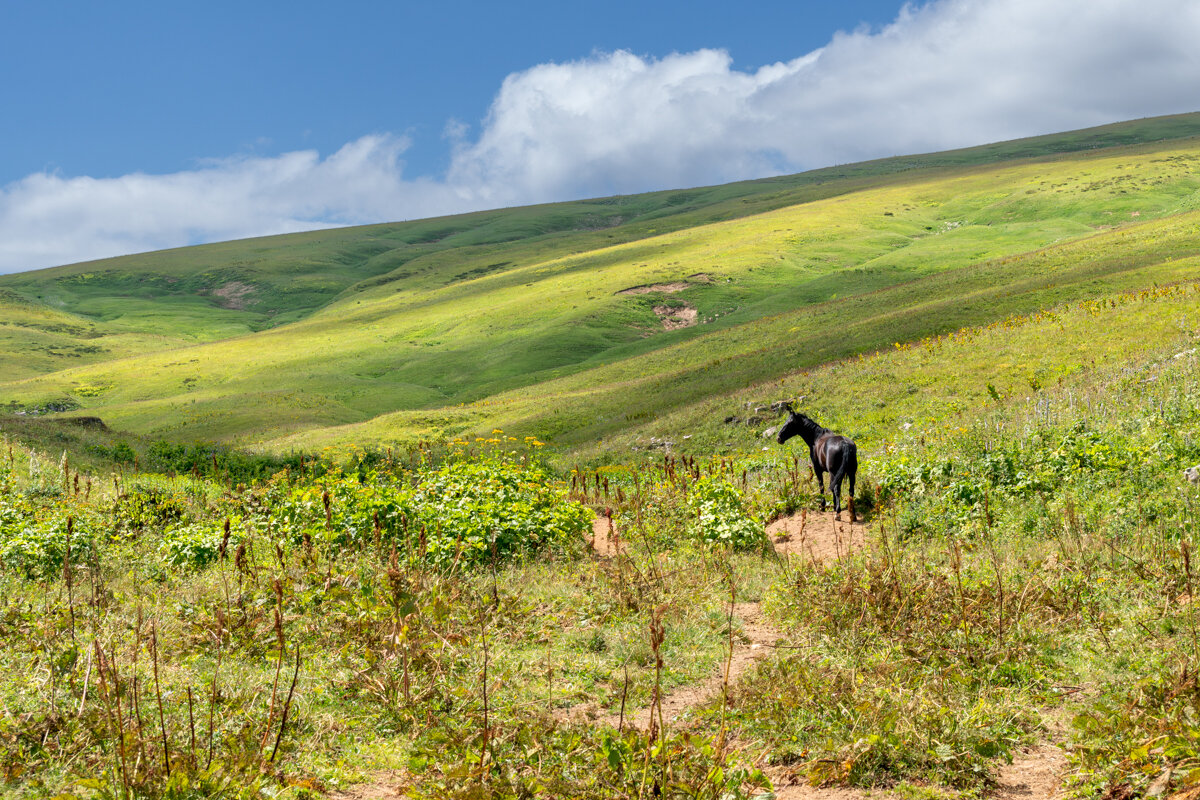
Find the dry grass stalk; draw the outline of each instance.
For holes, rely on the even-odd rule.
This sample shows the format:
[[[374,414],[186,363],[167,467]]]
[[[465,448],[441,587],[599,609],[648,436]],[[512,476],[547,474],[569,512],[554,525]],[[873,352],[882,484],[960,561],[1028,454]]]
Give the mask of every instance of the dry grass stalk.
[[[167,729],[164,712],[162,694],[159,679],[159,664],[156,625],[152,621],[151,628],[151,650],[153,662],[153,672],[155,684],[155,689],[160,719],[160,725],[162,740],[164,768],[166,775],[170,778],[171,771]]]
[[[297,643],[295,667],[292,680],[282,713],[279,731],[271,754],[268,760],[270,762],[274,762],[278,750],[285,731],[297,681],[301,662],[301,654],[299,645]]]

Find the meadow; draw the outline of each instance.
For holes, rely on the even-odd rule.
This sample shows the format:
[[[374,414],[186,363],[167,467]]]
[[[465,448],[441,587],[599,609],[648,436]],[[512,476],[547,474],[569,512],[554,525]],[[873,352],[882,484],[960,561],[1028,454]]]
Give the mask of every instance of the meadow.
[[[541,441],[504,435],[288,465],[268,480],[238,485],[224,460],[175,474],[136,472],[76,480],[73,465],[9,441],[3,455],[3,741],[7,792],[17,796],[317,796],[356,786],[402,786],[409,796],[747,797],[794,782],[890,787],[901,796],[975,797],[989,794],[999,771],[1028,744],[1049,739],[1065,745],[1069,766],[1062,779],[1073,796],[1140,796],[1157,780],[1186,793],[1196,766],[1195,610],[1190,601],[1198,499],[1180,471],[1200,458],[1195,289],[1174,287],[1074,304],[794,375],[788,391],[823,381],[856,382],[858,394],[812,411],[820,420],[856,419],[855,434],[871,454],[855,501],[869,523],[869,547],[824,564],[775,553],[762,528],[771,518],[822,515],[803,453],[777,447],[736,457],[663,457],[558,473],[544,463]],[[756,604],[777,632],[768,653],[717,694],[650,729],[629,723],[656,698],[721,673],[743,634],[746,604]],[[626,547],[601,558],[584,546],[594,515],[608,510]],[[1171,320],[1133,348],[1121,344],[1159,320]],[[1023,385],[1001,376],[1016,353]],[[974,363],[998,365],[995,375],[962,369]],[[979,379],[986,399],[964,400]]]
[[[203,440],[276,451],[381,440],[410,446],[420,439],[486,432],[496,427],[573,446],[643,426],[675,410],[810,366],[1096,294],[1179,280],[1199,252],[1195,235],[1197,140],[1188,138],[1060,154],[1095,138],[1066,135],[959,154],[895,160],[746,184],[214,245],[0,278],[14,310],[4,328],[0,401],[19,411],[66,404],[123,431],[181,442]],[[662,315],[671,309],[692,309],[697,325],[664,326]],[[1169,135],[1180,122],[1168,118],[1150,130]],[[303,293],[322,279],[328,292]],[[1012,158],[1041,149],[1041,157]]]
[[[1200,496],[1182,471],[1200,461],[1200,257],[1196,117],[1185,116],[723,187],[209,246],[9,277],[0,282],[0,398],[11,412],[0,420],[0,793],[17,798],[768,798],[810,797],[823,790],[913,800],[1013,796],[1009,770],[1047,752],[1059,797],[1193,800],[1200,792],[1200,622],[1194,599]],[[858,522],[825,511],[801,443],[775,444],[785,399],[859,442]],[[698,325],[668,330],[657,308],[695,308]]]

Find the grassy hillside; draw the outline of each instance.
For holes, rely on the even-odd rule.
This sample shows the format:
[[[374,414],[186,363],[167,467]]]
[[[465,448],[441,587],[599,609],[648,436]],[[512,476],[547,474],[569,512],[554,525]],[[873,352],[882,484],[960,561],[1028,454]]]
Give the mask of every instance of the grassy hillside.
[[[3,277],[0,402],[14,409],[69,408],[101,417],[114,429],[179,440],[208,439],[282,449],[354,442],[409,441],[501,428],[574,447],[618,434],[634,438],[669,433],[658,420],[697,404],[819,364],[1096,295],[1191,279],[1199,249],[1200,177],[1200,115],[1183,115],[934,155],[891,159],[755,182],[210,245]],[[754,446],[743,430],[727,446]],[[691,313],[696,325],[674,327]]]
[[[619,464],[558,476],[542,468],[535,443],[504,435],[346,462],[301,464],[247,489],[222,476],[96,473],[75,481],[73,462],[11,442],[0,453],[0,760],[5,793],[19,798],[218,795],[310,799],[358,785],[367,797],[400,787],[410,797],[755,797],[771,783],[784,798],[791,782],[869,789],[872,797],[972,800],[999,791],[1009,760],[1026,760],[1029,746],[1065,746],[1055,777],[1073,798],[1189,796],[1200,761],[1193,553],[1200,539],[1198,494],[1179,474],[1200,457],[1200,303],[1193,283],[1098,296],[832,363],[679,410],[654,424],[697,458],[668,460],[629,432],[580,454],[625,452]],[[865,545],[825,562],[774,553],[761,534],[764,521],[794,511],[800,541],[827,525],[798,445],[761,451],[760,422],[722,421],[729,409],[745,417],[769,399],[802,396],[816,418],[854,434],[866,455],[857,499],[871,526]],[[766,623],[770,636],[737,678],[667,718],[665,728],[631,727],[656,696],[712,681]],[[608,509],[626,547],[602,558],[582,551],[583,508]],[[705,457],[736,430],[754,450],[736,459]],[[1072,243],[1055,256],[1074,264],[1095,256],[1094,244]]]

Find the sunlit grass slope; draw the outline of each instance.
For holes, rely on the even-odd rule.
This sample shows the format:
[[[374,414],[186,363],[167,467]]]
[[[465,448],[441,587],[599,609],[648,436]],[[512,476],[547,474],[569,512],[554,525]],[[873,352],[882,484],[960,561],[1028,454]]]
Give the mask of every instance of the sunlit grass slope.
[[[25,315],[73,321],[70,336],[111,336],[112,349],[70,362],[51,351],[36,359],[19,339],[0,339],[14,370],[0,375],[0,401],[30,406],[64,397],[119,429],[178,439],[217,439],[280,448],[438,436],[501,427],[574,446],[615,435],[648,435],[662,418],[803,368],[1088,297],[1192,279],[1200,256],[1200,142],[1191,138],[1047,156],[1061,150],[1195,133],[1200,120],[1190,115],[933,156],[891,160],[760,182],[209,246],[9,277],[10,305]],[[699,325],[664,331],[654,306],[693,306]],[[686,281],[683,291],[622,294],[625,288]],[[47,330],[1,325],[28,338]],[[158,350],[146,338],[152,330],[164,337]],[[134,296],[116,299],[117,285]]]
[[[949,169],[1021,159],[1052,158],[1065,154],[1200,135],[1200,112],[1148,119],[945,152],[883,159],[816,170],[802,174],[709,187],[475,213],[448,217],[242,240],[103,260],[0,277],[0,287],[21,294],[25,299],[128,329],[166,334],[178,328],[191,340],[216,338],[294,321],[340,297],[402,282],[408,288],[437,286],[524,263],[640,239],[709,222],[730,219],[885,184],[908,172]]]
[[[1200,297],[1193,289],[1200,274],[1200,257],[1177,257],[1154,246],[1172,238],[1164,222],[1143,230],[1115,232],[980,268],[967,275],[948,273],[872,294],[761,320],[751,325],[522,390],[508,392],[453,410],[399,412],[347,427],[316,430],[286,439],[277,444],[308,447],[499,429],[535,435],[594,454],[645,448],[653,437],[672,441],[676,450],[704,453],[753,449],[764,445],[758,434],[779,420],[763,420],[756,426],[723,423],[728,416],[754,417],[748,410],[781,399],[802,397],[822,420],[844,428],[871,418],[887,430],[934,408],[939,417],[967,408],[977,409],[990,403],[989,383],[1006,397],[1016,395],[1089,366],[1118,364],[1171,340],[1196,336]],[[988,334],[991,344],[941,361],[933,371],[909,357],[883,362],[905,365],[876,370],[850,368],[858,356],[885,357],[915,341],[967,331],[958,338],[973,341],[974,331],[1032,314],[1039,323],[1031,329],[1011,322]],[[1142,302],[1131,312],[1108,314],[1070,310],[1099,300],[1124,309],[1128,294],[1174,287],[1159,303]],[[1200,219],[1190,214],[1173,224],[1194,229]],[[1171,244],[1191,251],[1199,242],[1191,239]],[[1037,315],[1042,309],[1063,310],[1046,318]]]
[[[194,340],[190,336],[126,330],[100,323],[91,318],[33,303],[16,294],[0,288],[0,380],[14,380],[55,371],[65,367],[122,357],[136,353],[159,350],[189,343]]]

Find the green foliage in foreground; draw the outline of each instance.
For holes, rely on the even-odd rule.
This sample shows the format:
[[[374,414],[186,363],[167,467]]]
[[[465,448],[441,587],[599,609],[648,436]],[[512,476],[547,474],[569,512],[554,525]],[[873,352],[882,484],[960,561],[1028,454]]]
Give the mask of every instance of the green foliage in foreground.
[[[96,532],[99,516],[93,508],[64,499],[60,502],[47,502],[47,498],[56,498],[64,494],[59,486],[48,482],[39,474],[36,462],[31,465],[36,480],[27,492],[18,492],[12,462],[0,465],[0,566],[33,578],[48,578],[61,573],[67,560],[86,563],[95,556]]]
[[[741,494],[727,479],[719,475],[702,477],[691,486],[688,495],[688,506],[696,518],[696,526],[701,540],[709,544],[742,548],[764,545],[763,524],[747,514]]]
[[[564,492],[546,466],[523,456],[518,461],[497,451],[476,460],[452,460],[414,475],[381,468],[346,474],[328,472],[319,485],[284,486],[278,483],[263,499],[271,509],[269,523],[289,532],[295,541],[316,540],[339,546],[368,546],[397,548],[407,563],[426,562],[441,566],[475,563],[577,544],[590,524],[592,513],[578,503],[565,500]]]

